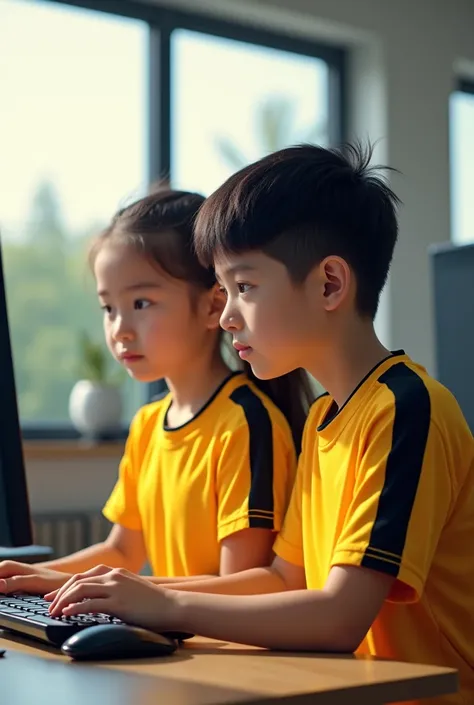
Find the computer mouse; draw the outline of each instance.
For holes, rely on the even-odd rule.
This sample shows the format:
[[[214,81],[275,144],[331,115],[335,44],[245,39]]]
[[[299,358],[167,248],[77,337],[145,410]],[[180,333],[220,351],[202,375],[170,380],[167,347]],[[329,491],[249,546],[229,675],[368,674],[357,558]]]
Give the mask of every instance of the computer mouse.
[[[62,645],[61,649],[63,653],[75,660],[98,660],[138,658],[164,656],[172,654],[177,648],[176,642],[160,634],[136,626],[126,625],[107,624],[87,627],[68,638]]]
[[[195,634],[190,633],[186,632],[174,631],[165,631],[161,633],[168,638],[176,641],[181,642],[194,638]]]

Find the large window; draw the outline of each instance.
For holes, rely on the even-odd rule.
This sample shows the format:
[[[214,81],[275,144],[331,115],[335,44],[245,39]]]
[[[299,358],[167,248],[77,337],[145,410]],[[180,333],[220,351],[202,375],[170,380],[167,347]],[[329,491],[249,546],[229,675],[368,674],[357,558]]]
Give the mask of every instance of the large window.
[[[121,203],[143,193],[145,180],[146,56],[148,26],[141,22],[49,3],[8,0],[0,3],[0,92],[2,103],[0,114],[0,218],[7,284],[9,313],[21,418],[25,426],[68,425],[68,399],[72,387],[80,372],[79,338],[84,330],[96,341],[103,340],[101,314],[86,262],[87,241],[104,226]],[[143,391],[131,381],[123,397],[126,420],[142,401]]]
[[[321,59],[185,30],[176,30],[171,36],[172,62],[172,109],[173,121],[171,162],[173,181],[178,187],[210,193],[222,183],[232,172],[268,153],[299,142],[328,143],[328,64]]]
[[[474,83],[464,82],[459,84],[459,89],[452,94],[450,102],[450,141],[451,163],[451,235],[454,242],[459,243],[474,242],[474,201],[472,194],[474,187]]]
[[[71,433],[68,415],[68,397],[79,372],[78,336],[85,330],[96,341],[102,340],[101,318],[85,254],[90,240],[109,220],[117,208],[145,193],[149,182],[168,175],[173,185],[209,193],[237,168],[273,150],[307,140],[327,144],[342,138],[343,54],[338,50],[262,31],[170,11],[147,3],[99,0],[0,0],[0,220],[14,358],[22,422],[26,434],[54,435]],[[124,425],[151,390],[128,380],[124,395]]]

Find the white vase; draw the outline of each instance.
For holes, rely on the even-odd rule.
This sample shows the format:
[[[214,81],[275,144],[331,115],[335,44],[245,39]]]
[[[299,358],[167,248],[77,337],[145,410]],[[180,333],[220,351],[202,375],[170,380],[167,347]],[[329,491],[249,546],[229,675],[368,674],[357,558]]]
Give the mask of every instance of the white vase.
[[[72,422],[77,431],[82,435],[89,438],[96,439],[112,436],[120,429],[122,416],[122,400],[119,388],[92,382],[88,380],[80,380],[74,386],[69,397],[69,414]]]

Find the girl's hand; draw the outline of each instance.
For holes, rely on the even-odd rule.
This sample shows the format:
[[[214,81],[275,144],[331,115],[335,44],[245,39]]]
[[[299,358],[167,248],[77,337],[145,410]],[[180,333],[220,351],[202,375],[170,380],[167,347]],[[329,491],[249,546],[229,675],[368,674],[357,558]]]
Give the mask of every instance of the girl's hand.
[[[128,623],[150,628],[150,629],[171,630],[177,626],[171,621],[173,593],[152,584],[144,578],[123,569],[108,569],[104,566],[100,566],[73,578],[59,590],[50,607],[51,616],[59,616],[63,614],[68,616],[86,613],[104,613],[113,615]]]
[[[0,563],[0,593],[9,594],[13,592],[26,592],[36,594],[43,594],[58,589],[62,586],[71,578],[70,574],[43,567],[12,561],[4,561]]]

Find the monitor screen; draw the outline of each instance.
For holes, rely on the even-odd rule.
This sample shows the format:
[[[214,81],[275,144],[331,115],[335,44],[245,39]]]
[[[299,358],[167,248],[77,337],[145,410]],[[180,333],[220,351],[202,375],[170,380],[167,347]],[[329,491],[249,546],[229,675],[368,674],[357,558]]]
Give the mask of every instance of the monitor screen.
[[[430,249],[433,280],[436,376],[455,396],[473,433],[474,433],[474,370],[473,366],[474,346],[474,244],[460,245],[436,245]]]
[[[7,310],[4,273],[0,240],[0,547],[18,547],[32,544],[32,531],[19,420]]]

